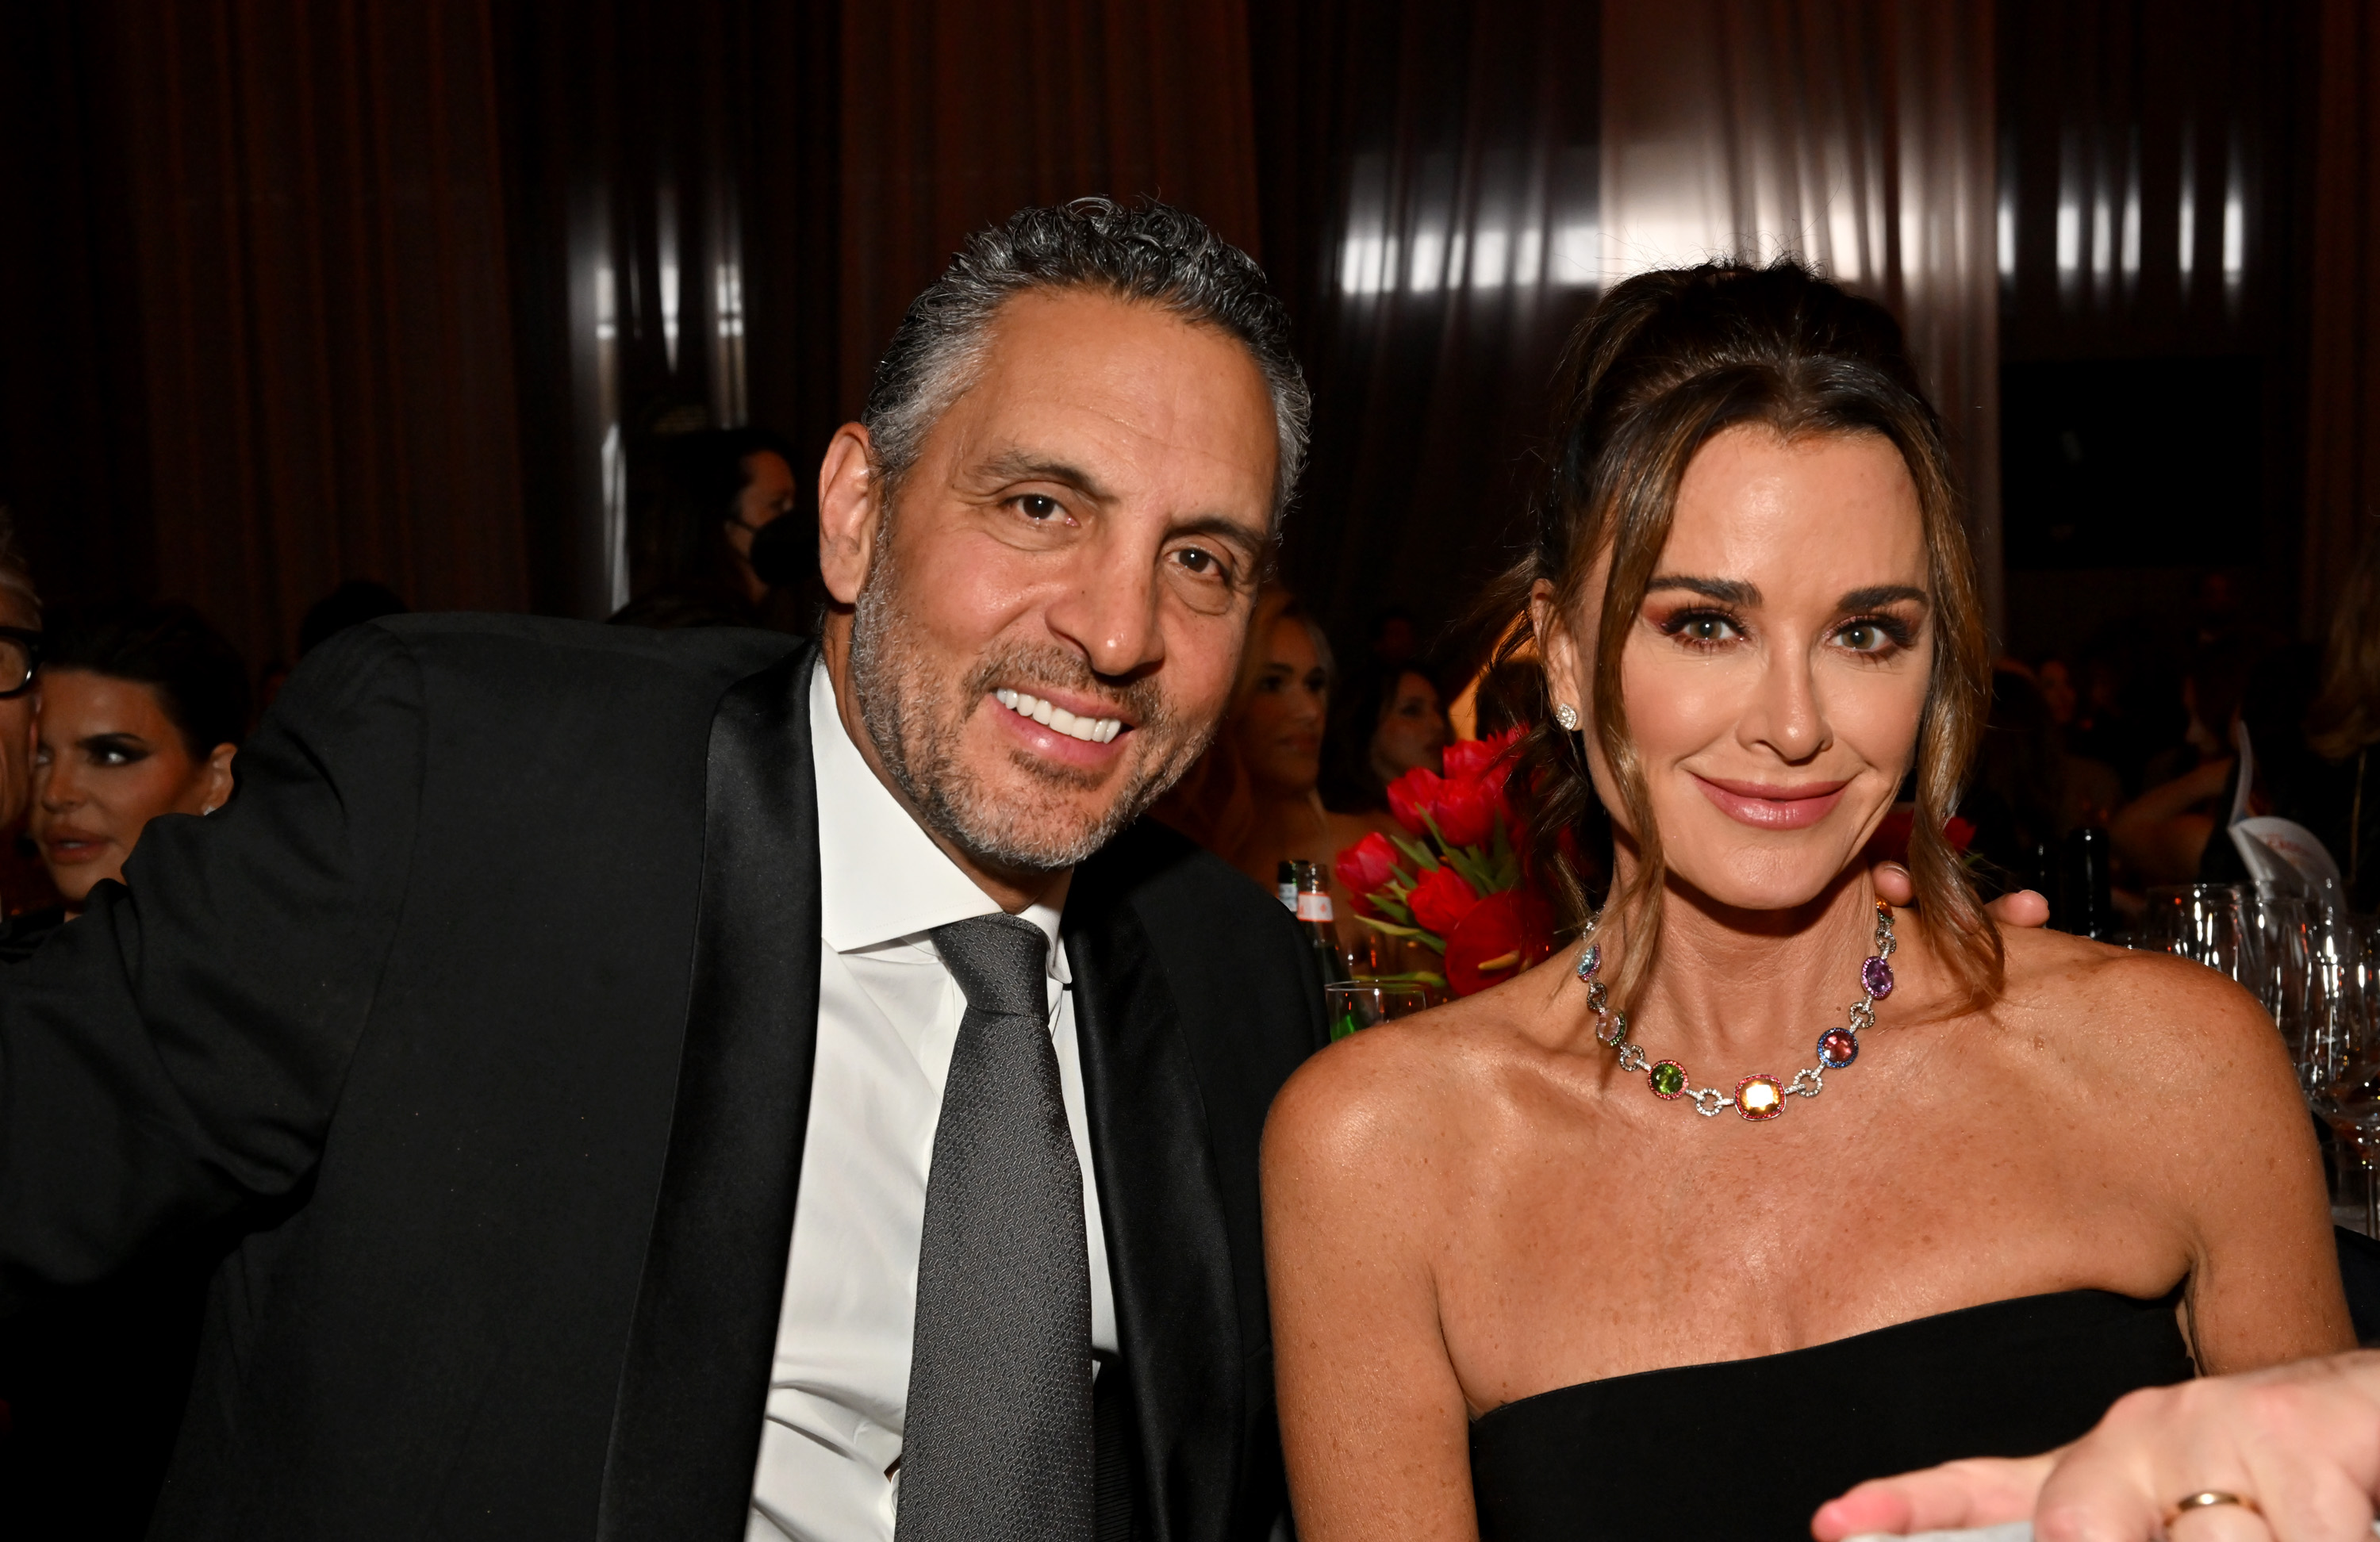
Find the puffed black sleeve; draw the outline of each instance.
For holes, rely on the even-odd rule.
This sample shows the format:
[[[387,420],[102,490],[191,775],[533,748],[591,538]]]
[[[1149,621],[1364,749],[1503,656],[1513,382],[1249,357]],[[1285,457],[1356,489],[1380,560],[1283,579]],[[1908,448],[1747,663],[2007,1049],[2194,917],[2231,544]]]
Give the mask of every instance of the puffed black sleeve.
[[[88,1281],[253,1203],[289,1194],[312,1169],[394,937],[418,820],[425,735],[420,672],[399,637],[369,625],[354,628],[310,654],[236,759],[237,795],[212,817],[164,816],[147,826],[127,868],[127,888],[103,884],[88,910],[26,962],[0,970],[0,1311],[13,1310],[44,1287]]]

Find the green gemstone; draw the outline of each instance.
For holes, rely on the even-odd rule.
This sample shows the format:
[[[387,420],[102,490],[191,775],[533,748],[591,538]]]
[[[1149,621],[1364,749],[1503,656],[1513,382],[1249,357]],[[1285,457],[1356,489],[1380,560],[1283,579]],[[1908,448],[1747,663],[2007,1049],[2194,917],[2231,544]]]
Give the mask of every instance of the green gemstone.
[[[1676,1062],[1665,1061],[1653,1067],[1647,1076],[1654,1092],[1664,1098],[1674,1098],[1685,1088],[1687,1077],[1683,1068]]]

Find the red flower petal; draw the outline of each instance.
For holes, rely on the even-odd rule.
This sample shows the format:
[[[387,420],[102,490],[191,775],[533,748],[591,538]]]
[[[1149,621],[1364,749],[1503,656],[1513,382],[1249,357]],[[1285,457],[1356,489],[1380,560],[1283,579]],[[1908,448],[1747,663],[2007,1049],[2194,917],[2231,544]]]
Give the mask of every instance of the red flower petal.
[[[1457,996],[1470,995],[1514,977],[1552,952],[1553,917],[1549,905],[1532,890],[1513,889],[1492,893],[1478,902],[1447,938],[1446,974],[1451,990]]]
[[[1481,901],[1469,883],[1450,867],[1442,866],[1425,874],[1410,893],[1407,902],[1417,925],[1442,938],[1449,937]]]
[[[1425,768],[1418,767],[1405,772],[1389,784],[1386,791],[1390,813],[1409,832],[1417,836],[1426,835],[1428,828],[1424,814],[1434,814],[1443,784],[1439,776]]]

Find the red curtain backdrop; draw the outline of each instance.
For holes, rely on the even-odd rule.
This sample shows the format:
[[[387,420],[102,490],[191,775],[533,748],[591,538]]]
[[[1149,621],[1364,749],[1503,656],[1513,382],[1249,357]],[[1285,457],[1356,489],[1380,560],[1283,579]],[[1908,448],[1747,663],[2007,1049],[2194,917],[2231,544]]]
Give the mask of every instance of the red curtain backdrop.
[[[862,405],[874,361],[917,291],[939,273],[966,232],[1029,205],[1089,194],[1160,196],[1196,214],[1259,258],[1257,175],[1245,13],[1240,0],[1014,0],[992,6],[960,0],[849,0],[842,11],[841,389],[846,413]]]
[[[198,604],[254,660],[288,656],[303,609],[346,577],[378,577],[419,608],[519,609],[526,601],[502,190],[487,10],[480,0],[116,0],[107,10],[102,55],[122,105],[160,591]]]
[[[2367,0],[2322,0],[2315,59],[2318,70],[2309,298],[2310,345],[2302,616],[2309,635],[2323,636],[2342,581],[2362,543],[2380,537],[2380,15]]]

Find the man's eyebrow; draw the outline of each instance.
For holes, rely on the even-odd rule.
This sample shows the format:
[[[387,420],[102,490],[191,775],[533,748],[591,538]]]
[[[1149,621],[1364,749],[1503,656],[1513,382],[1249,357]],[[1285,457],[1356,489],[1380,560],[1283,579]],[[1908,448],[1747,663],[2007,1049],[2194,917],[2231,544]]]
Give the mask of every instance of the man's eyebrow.
[[[1854,589],[1844,594],[1839,602],[1839,609],[1846,612],[1873,610],[1901,601],[1914,601],[1922,605],[1930,605],[1930,596],[1923,589],[1903,585],[1878,585]]]
[[[1011,449],[990,458],[980,466],[980,473],[989,480],[1005,483],[1021,480],[1045,480],[1073,487],[1095,502],[1111,502],[1113,494],[1087,470],[1070,463],[1047,457],[1021,449]]]
[[[1761,592],[1756,586],[1745,580],[1704,577],[1685,575],[1656,575],[1646,585],[1646,593],[1668,589],[1682,589],[1713,601],[1750,608],[1761,604]]]

